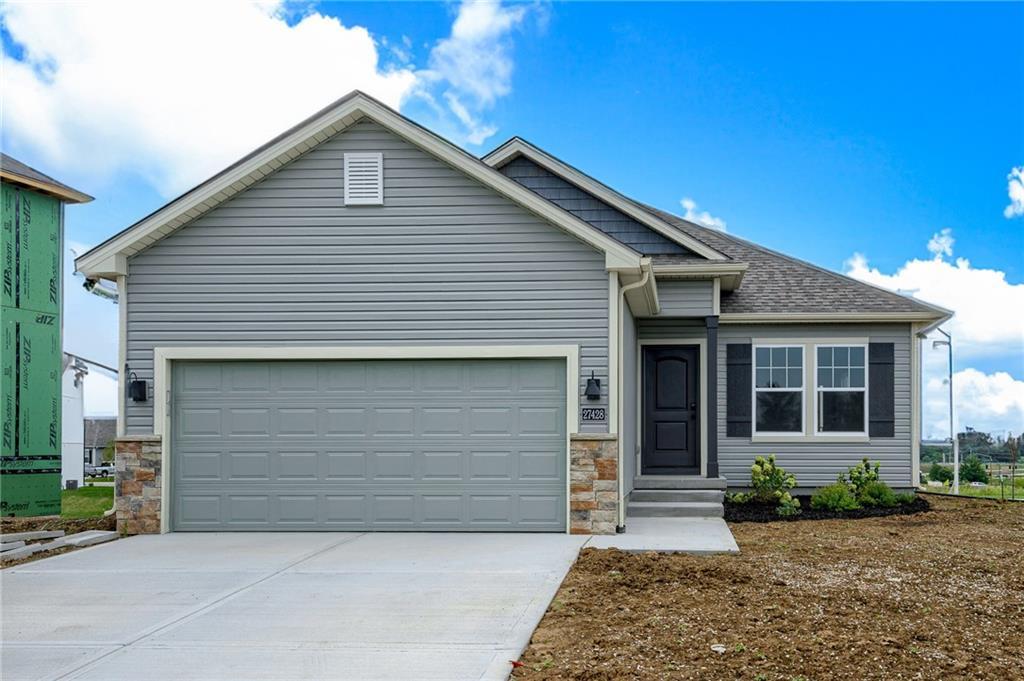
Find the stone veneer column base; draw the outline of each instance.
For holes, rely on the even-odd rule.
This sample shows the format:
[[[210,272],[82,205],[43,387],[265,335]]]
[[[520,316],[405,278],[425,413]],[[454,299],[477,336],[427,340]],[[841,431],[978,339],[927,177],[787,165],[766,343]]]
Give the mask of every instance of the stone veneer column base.
[[[616,435],[580,433],[570,436],[570,530],[572,534],[615,534],[618,517],[618,451]]]
[[[161,459],[161,437],[157,435],[131,435],[118,438],[115,442],[115,502],[117,530],[120,535],[159,534],[161,530],[162,490]]]

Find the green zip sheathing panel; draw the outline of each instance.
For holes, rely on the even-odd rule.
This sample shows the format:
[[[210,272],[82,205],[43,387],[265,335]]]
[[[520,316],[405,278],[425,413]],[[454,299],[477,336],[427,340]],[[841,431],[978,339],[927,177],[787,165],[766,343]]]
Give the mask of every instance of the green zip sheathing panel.
[[[61,238],[61,203],[58,199],[26,189],[3,183],[0,204],[2,231],[0,250],[2,254],[2,294],[0,305],[55,314],[60,314]]]
[[[61,444],[61,356],[59,320],[56,315],[4,307],[0,307],[0,331],[2,338],[2,411],[4,418],[3,436],[0,445],[0,456],[26,456],[59,455]]]
[[[57,315],[0,306],[0,413],[2,417],[0,442],[0,514],[26,516],[60,513],[61,469],[61,385],[60,381],[62,364],[59,321]]]
[[[61,511],[61,458],[28,459],[18,458],[5,458],[0,459],[0,516],[26,516],[59,515]],[[36,468],[23,468],[24,464],[30,464]]]
[[[4,182],[0,188],[0,257],[2,295],[0,299],[0,416],[3,420],[0,435],[0,515],[29,516],[59,514],[61,509],[61,291],[62,205],[59,199]]]

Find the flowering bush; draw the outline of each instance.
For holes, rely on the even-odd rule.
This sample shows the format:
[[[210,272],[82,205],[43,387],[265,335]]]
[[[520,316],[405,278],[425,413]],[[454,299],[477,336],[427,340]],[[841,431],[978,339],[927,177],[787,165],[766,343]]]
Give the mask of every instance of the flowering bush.
[[[766,457],[757,456],[751,468],[751,483],[752,491],[748,497],[752,500],[764,503],[776,504],[779,515],[786,516],[797,515],[800,511],[800,505],[799,500],[793,498],[789,491],[797,485],[796,478],[776,463],[775,455],[770,455]]]

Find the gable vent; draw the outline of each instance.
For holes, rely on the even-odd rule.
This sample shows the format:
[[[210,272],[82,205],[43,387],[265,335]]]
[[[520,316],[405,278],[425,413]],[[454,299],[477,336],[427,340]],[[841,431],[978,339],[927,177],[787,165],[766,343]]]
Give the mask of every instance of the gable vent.
[[[345,153],[344,158],[344,200],[346,205],[383,205],[383,161],[381,153]]]

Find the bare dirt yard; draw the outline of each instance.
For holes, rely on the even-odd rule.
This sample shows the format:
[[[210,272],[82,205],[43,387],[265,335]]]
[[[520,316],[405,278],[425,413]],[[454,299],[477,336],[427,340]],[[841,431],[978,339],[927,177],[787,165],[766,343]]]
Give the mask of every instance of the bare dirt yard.
[[[742,551],[739,556],[632,555],[613,550],[586,549],[568,575],[513,674],[514,679],[746,679],[752,681],[847,679],[1024,679],[1024,504],[930,497],[931,512],[866,519],[730,524]]]

